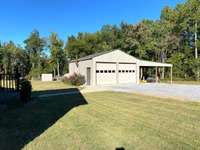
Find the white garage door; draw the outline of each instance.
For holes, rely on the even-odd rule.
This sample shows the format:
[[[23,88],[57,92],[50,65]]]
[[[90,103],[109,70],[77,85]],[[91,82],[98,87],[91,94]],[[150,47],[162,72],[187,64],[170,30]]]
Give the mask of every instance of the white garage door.
[[[119,78],[119,83],[136,83],[136,64],[119,64],[119,70],[118,68]]]
[[[116,84],[117,83],[116,76],[116,63],[97,63],[96,75],[97,85],[113,84]]]

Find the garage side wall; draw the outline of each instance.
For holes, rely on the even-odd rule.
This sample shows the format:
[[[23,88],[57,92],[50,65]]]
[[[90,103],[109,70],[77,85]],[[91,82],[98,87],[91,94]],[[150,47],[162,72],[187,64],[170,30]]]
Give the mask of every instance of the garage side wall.
[[[76,73],[78,73],[78,69],[75,63],[73,62],[71,63],[69,63],[69,73],[70,75]]]
[[[91,79],[91,83],[93,83],[93,72],[92,74],[93,70],[93,61],[91,60],[87,60],[85,61],[81,61],[78,63],[78,67],[75,62],[70,63],[69,66],[69,72],[70,74],[79,73],[82,75],[84,75],[86,80],[87,80],[87,68],[89,67],[91,70],[90,77],[91,77],[90,81]]]

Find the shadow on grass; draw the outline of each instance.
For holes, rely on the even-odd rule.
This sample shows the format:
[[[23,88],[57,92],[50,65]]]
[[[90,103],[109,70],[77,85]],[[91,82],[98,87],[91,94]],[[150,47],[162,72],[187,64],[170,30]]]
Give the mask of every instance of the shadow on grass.
[[[32,97],[34,98],[40,95],[52,94],[56,94],[70,92],[79,92],[79,89],[75,88],[71,88],[67,89],[62,89],[56,90],[58,89],[54,90],[50,90],[40,91],[36,91],[32,92]]]
[[[53,125],[56,121],[62,117],[72,109],[81,105],[89,104],[85,99],[79,91],[79,90],[74,88],[74,89],[63,90],[59,90],[39,91],[32,94],[34,95],[52,93],[59,93],[75,91],[77,92],[77,94],[69,95],[56,96],[45,98],[34,98],[34,100],[28,103],[16,108],[11,108],[4,111],[0,111],[0,149],[5,150],[9,150],[13,149],[18,150],[22,149],[23,147],[35,138],[42,134],[43,132]]]
[[[122,147],[118,147],[118,148],[115,149],[117,150],[124,150],[126,149]]]

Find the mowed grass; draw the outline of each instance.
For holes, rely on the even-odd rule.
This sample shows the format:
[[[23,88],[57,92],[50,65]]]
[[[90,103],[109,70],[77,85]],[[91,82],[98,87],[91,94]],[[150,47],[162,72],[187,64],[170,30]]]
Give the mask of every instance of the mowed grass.
[[[200,85],[200,81],[175,81],[172,83],[181,84],[189,84],[196,85]]]
[[[194,149],[200,149],[200,104],[193,102],[187,102],[151,97],[140,95],[124,93],[106,92],[101,92],[97,93],[90,93],[82,95],[70,95],[39,99],[29,104],[25,107],[14,110],[7,111],[1,119],[0,130],[0,148],[5,149],[15,149],[15,147],[27,149],[40,150],[48,149],[49,150],[79,150],[113,150],[118,147],[123,147],[127,150],[140,149],[146,150],[153,149],[153,150],[160,149],[183,149],[187,150]]]
[[[187,81],[179,80],[175,80],[174,79],[173,84],[180,84],[193,85],[200,85],[200,81]],[[161,80],[161,83],[167,83],[171,84],[171,81],[169,80]]]
[[[51,81],[47,82],[39,81],[31,81],[32,87],[32,97],[34,97],[40,95],[47,94],[60,93],[64,93],[68,91],[69,90],[80,89],[82,88],[78,87],[68,84],[64,83],[60,81]]]
[[[73,87],[74,86],[70,85],[64,83],[60,81],[46,81],[48,82],[36,81],[32,80],[31,82],[33,90],[34,91],[38,91],[53,90],[64,89]]]

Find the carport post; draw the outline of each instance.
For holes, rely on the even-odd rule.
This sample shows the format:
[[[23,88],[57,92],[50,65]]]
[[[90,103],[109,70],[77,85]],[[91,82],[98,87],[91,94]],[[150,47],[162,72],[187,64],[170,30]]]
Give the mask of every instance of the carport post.
[[[171,85],[173,81],[173,70],[171,66],[171,72],[170,70],[171,74]]]
[[[158,69],[156,65],[155,74],[155,78],[157,84],[158,81],[158,77],[157,79],[158,75],[158,71],[157,73]]]
[[[140,80],[143,80],[143,69],[144,68],[140,67]]]
[[[139,84],[140,84],[140,65],[138,64],[135,66],[137,67],[136,72],[137,76],[136,74],[136,83]]]

